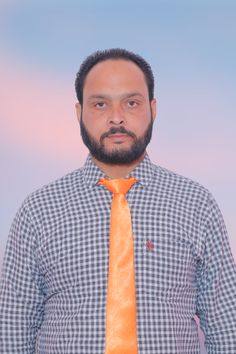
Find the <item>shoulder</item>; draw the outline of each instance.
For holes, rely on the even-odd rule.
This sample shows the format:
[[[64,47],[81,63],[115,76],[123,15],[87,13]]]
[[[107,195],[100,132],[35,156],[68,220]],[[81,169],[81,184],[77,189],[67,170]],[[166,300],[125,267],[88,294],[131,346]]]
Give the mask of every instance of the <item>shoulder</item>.
[[[55,207],[56,205],[61,206],[67,202],[78,190],[82,184],[82,178],[83,180],[82,171],[83,167],[82,167],[67,174],[45,185],[28,195],[23,202],[23,206],[29,210],[34,209]]]
[[[154,186],[164,195],[168,196],[172,199],[178,199],[186,202],[209,204],[210,200],[214,199],[211,193],[207,188],[197,181],[185,176],[179,174],[164,167],[158,165],[152,164],[154,176],[153,181]]]
[[[165,206],[166,210],[173,210],[177,211],[179,217],[184,215],[188,215],[188,219],[195,220],[197,224],[205,226],[213,222],[223,225],[223,217],[220,208],[211,191],[200,183],[188,177],[181,175],[166,168],[157,165],[153,165],[154,176],[153,181],[153,189],[155,197],[157,197],[160,203]]]
[[[162,166],[153,164],[152,165],[155,177],[159,180],[161,180],[164,182],[169,185],[178,186],[187,186],[190,188],[196,189],[203,192],[208,194],[209,190],[200,183],[199,182],[188,177],[177,173]]]

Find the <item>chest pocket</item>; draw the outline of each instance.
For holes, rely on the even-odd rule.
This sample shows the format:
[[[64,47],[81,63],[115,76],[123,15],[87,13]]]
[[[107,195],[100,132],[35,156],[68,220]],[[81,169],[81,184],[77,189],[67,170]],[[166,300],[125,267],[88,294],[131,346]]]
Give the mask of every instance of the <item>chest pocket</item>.
[[[144,291],[167,299],[175,294],[178,296],[185,290],[190,290],[195,288],[196,264],[196,259],[194,255],[192,244],[183,230],[179,228],[168,226],[168,230],[165,226],[162,231],[161,228],[153,235],[149,234],[148,237],[144,236],[143,239],[143,248],[142,277],[143,287]]]

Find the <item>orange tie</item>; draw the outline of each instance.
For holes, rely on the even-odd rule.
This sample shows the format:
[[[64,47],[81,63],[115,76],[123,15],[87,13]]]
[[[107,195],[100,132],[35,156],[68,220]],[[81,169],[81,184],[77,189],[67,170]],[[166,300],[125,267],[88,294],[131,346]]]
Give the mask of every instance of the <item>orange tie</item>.
[[[106,347],[105,354],[138,354],[137,338],[136,331],[136,297],[135,282],[134,259],[134,253],[131,218],[130,211],[125,195],[132,185],[137,182],[135,178],[130,177],[129,179],[115,179],[109,180],[105,178],[101,179],[98,183],[103,185],[113,193],[113,198],[111,208],[109,266],[106,317]]]

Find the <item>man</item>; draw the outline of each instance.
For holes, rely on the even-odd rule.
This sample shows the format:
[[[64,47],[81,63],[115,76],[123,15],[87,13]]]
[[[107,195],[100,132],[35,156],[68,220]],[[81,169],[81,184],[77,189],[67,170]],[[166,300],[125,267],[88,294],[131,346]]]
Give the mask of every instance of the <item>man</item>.
[[[0,298],[1,353],[21,354],[25,353],[98,354],[196,354],[200,351],[195,315],[199,316],[201,325],[205,333],[207,352],[213,354],[236,354],[236,272],[222,216],[216,203],[209,191],[199,184],[165,169],[152,164],[146,152],[146,147],[151,140],[152,127],[156,114],[156,101],[154,97],[154,80],[150,66],[140,56],[122,49],[112,49],[97,52],[88,57],[81,66],[76,78],[76,91],[78,99],[76,109],[83,140],[90,153],[83,167],[33,193],[24,202],[13,223],[8,240],[3,269]],[[127,192],[111,192],[107,186],[110,182],[125,183],[131,179],[133,184]],[[112,253],[126,249],[126,240],[131,246],[129,256],[125,258],[117,253],[112,259]],[[124,231],[115,233],[116,248],[112,248],[112,235],[117,228]],[[112,273],[120,277],[118,284],[109,280]],[[123,323],[118,314],[125,311],[132,306],[132,315],[123,312]],[[125,235],[124,244],[119,248],[119,238]],[[122,198],[123,207],[117,206]],[[135,286],[130,298],[130,289]],[[112,260],[118,263],[113,267]],[[125,273],[126,264],[129,270]]]

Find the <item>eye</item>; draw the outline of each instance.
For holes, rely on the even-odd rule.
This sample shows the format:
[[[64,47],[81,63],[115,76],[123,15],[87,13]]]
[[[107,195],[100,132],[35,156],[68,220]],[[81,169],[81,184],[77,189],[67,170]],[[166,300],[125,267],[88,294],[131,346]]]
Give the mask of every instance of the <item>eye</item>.
[[[101,101],[102,102],[97,102],[95,105],[96,108],[100,109],[104,109],[106,107],[106,103]]]
[[[137,106],[137,102],[133,100],[129,100],[128,102],[127,100],[127,105],[129,108],[133,108]]]

